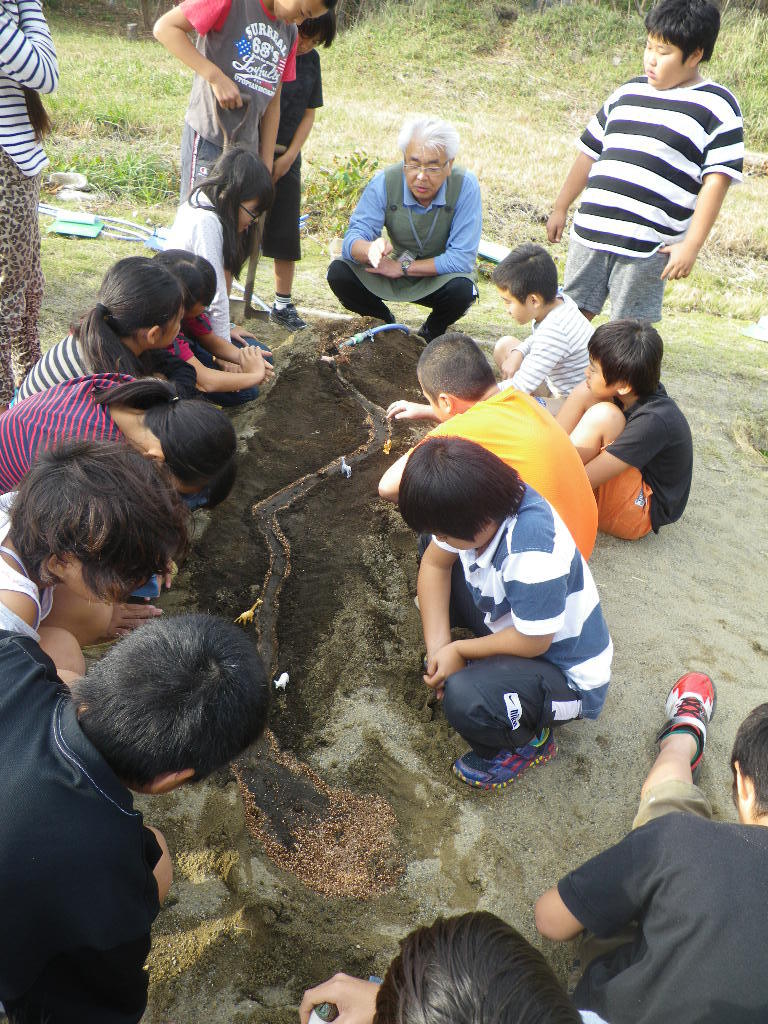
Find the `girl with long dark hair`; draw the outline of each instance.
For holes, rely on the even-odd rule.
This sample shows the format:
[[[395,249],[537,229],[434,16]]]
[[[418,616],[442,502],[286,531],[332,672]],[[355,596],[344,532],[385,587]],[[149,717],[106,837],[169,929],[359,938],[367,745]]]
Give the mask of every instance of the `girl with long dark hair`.
[[[234,146],[223,153],[204,182],[193,190],[187,201],[180,206],[168,239],[168,247],[189,251],[206,258],[215,267],[217,283],[216,293],[208,309],[213,332],[226,339],[243,340],[241,330],[230,330],[229,295],[233,279],[238,277],[252,247],[253,236],[259,216],[271,207],[274,193],[270,174],[260,157],[240,146]]]
[[[72,330],[69,336],[51,348],[32,368],[19,389],[19,400],[73,378],[104,373],[122,373],[134,377],[163,376],[173,383],[180,397],[196,397],[196,379],[194,370],[166,349],[176,338],[183,311],[182,289],[175,275],[150,258],[135,256],[120,260],[107,271],[98,294],[98,301]]]

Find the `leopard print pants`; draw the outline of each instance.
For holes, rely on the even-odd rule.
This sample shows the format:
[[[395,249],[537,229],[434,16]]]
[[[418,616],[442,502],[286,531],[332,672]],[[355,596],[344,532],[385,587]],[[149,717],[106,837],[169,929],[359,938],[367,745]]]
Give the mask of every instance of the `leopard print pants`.
[[[42,301],[44,281],[40,263],[40,234],[37,210],[41,175],[26,177],[0,146],[0,406],[9,404],[13,397],[14,387],[20,384],[41,355],[38,333],[38,319]]]

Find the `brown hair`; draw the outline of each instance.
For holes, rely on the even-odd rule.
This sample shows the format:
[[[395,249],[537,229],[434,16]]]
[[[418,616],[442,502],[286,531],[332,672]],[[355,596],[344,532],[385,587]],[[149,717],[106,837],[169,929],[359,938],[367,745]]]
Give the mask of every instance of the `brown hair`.
[[[27,109],[28,116],[36,138],[39,143],[51,131],[51,123],[50,118],[38,92],[27,87],[23,87],[24,96]]]

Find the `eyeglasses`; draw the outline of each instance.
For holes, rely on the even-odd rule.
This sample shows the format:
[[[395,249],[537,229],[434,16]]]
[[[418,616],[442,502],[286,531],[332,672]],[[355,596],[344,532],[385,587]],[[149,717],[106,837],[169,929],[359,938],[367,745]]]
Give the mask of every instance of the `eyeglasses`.
[[[257,221],[261,215],[261,211],[257,209],[255,212],[246,207],[242,202],[239,207],[243,212],[247,214],[251,221],[252,224]]]
[[[428,177],[434,177],[439,175],[445,168],[449,161],[447,160],[442,163],[438,163],[422,164],[417,161],[404,161],[404,168],[406,173],[413,174],[421,173]]]

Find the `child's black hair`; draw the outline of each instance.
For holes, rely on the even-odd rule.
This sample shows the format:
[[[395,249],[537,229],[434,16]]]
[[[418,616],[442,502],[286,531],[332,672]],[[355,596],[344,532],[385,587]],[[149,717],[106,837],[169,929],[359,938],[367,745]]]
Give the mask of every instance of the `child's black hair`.
[[[72,330],[88,374],[119,372],[138,377],[151,373],[151,366],[143,361],[142,356],[137,356],[124,345],[121,339],[133,336],[140,330],[156,326],[163,327],[178,315],[182,302],[181,288],[174,275],[147,257],[133,256],[118,260],[107,272],[99,289],[97,302],[78,325],[73,325]]]
[[[434,436],[420,443],[410,455],[404,469],[399,489],[398,503],[401,514],[407,525],[419,533],[434,533],[470,541],[491,522],[498,523],[517,512],[525,492],[525,486],[516,471],[492,453],[478,445],[462,438]]]
[[[738,761],[742,776],[751,780],[755,788],[756,811],[758,815],[768,815],[768,703],[763,703],[752,710],[737,731],[731,756],[731,767]]]
[[[223,152],[213,167],[209,176],[192,191],[188,201],[194,206],[200,206],[200,198],[203,194],[211,203],[221,223],[223,234],[223,261],[225,269],[237,278],[250,252],[256,221],[252,220],[247,230],[240,232],[238,228],[241,207],[244,202],[256,200],[259,212],[265,212],[271,207],[274,199],[274,190],[271,175],[258,155],[242,146],[232,146]]]
[[[525,303],[529,295],[539,294],[545,303],[552,303],[557,296],[558,282],[557,268],[550,254],[541,246],[531,243],[524,243],[511,252],[493,271],[492,280],[496,287],[506,291],[521,303]]]
[[[216,276],[214,267],[207,259],[189,251],[176,249],[158,252],[153,261],[156,265],[166,268],[177,280],[181,288],[184,308],[187,312],[199,303],[208,307],[214,298],[216,290]]]
[[[468,1022],[475,1024],[579,1024],[581,1017],[540,952],[513,928],[489,912],[477,911],[446,919],[439,918],[432,926],[417,928],[402,941],[399,954],[390,964],[376,997],[376,1009],[373,1024],[437,1024]]]
[[[485,355],[473,339],[459,332],[449,332],[438,337],[428,344],[422,352],[417,365],[417,374],[422,388],[429,397],[435,399],[442,393],[450,394],[468,401],[476,401],[483,397],[496,383],[495,375]]]
[[[298,34],[306,39],[315,39],[317,47],[322,45],[328,49],[337,35],[337,22],[335,10],[329,9],[322,15],[304,20],[298,27]]]
[[[588,344],[589,358],[598,364],[606,384],[627,383],[637,397],[645,397],[656,392],[659,383],[663,350],[663,343],[658,331],[647,322],[625,319],[602,324],[594,332]]]
[[[271,692],[255,645],[242,630],[225,620],[198,613],[152,620],[124,638],[72,685],[72,698],[77,708],[80,728],[123,783],[140,788],[165,773],[194,768],[194,782],[229,763],[258,738],[265,726]]]
[[[702,60],[707,61],[711,58],[720,29],[720,12],[717,6],[708,0],[662,0],[646,15],[645,26],[648,34],[676,47],[682,51],[683,61],[687,60],[697,49],[701,49],[703,54]]]
[[[96,392],[93,397],[94,403],[105,407],[120,405],[144,411],[143,423],[159,440],[168,469],[183,483],[200,488],[221,477],[222,473],[235,458],[236,446],[236,434],[230,420],[221,410],[201,399],[178,399],[172,385],[159,379],[145,378]],[[218,500],[222,500],[227,495],[220,492]],[[230,484],[235,480],[232,473]]]
[[[56,583],[47,566],[50,556],[71,557],[81,562],[83,581],[100,600],[123,600],[154,573],[165,573],[171,561],[181,559],[188,545],[187,512],[165,469],[124,444],[107,441],[72,441],[41,452],[20,484],[10,512],[9,536],[30,578],[40,587]]]

